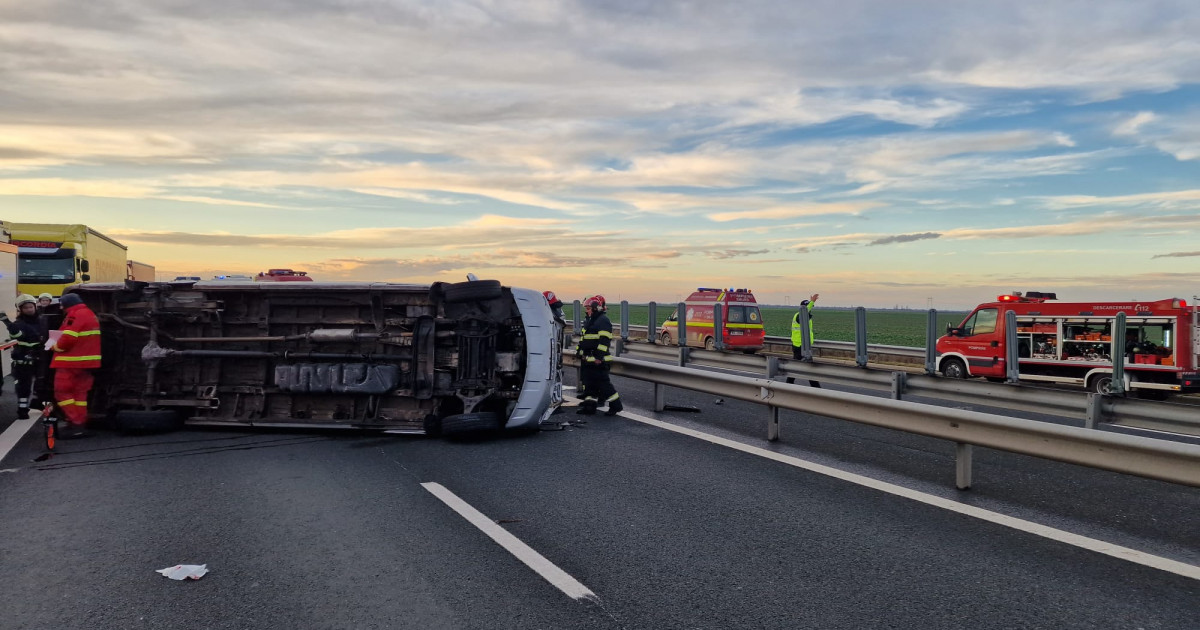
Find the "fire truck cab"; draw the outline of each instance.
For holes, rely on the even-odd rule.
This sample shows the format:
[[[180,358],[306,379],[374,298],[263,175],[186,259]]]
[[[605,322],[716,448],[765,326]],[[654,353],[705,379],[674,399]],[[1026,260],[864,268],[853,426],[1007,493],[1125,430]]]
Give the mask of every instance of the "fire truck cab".
[[[687,339],[684,345],[712,350],[716,348],[714,329],[714,312],[717,307],[721,308],[722,322],[724,330],[723,339],[726,348],[753,353],[763,348],[765,333],[762,317],[753,294],[749,289],[699,288],[686,299],[685,327]],[[674,345],[678,338],[678,308],[659,328],[657,335],[662,345]]]
[[[1054,293],[1015,292],[976,307],[959,326],[948,327],[947,334],[936,342],[938,369],[945,377],[960,378],[979,376],[998,381],[1007,376],[1006,349],[1011,342],[1017,344],[1020,380],[1081,385],[1100,394],[1111,393],[1114,354],[1124,355],[1125,391],[1134,391],[1145,397],[1162,398],[1174,393],[1200,391],[1200,374],[1197,367],[1200,354],[1200,335],[1196,307],[1176,298],[1147,302],[1058,302]],[[1123,312],[1126,318],[1126,334],[1124,339],[1113,338],[1116,315]],[[1015,339],[1007,339],[1005,321],[1009,311],[1016,313],[1017,330]]]

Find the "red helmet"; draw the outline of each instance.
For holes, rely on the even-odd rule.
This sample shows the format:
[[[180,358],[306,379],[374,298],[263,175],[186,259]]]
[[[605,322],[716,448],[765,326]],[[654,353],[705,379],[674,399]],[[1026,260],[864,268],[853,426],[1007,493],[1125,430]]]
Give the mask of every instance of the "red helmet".
[[[584,306],[590,306],[598,310],[606,310],[606,305],[605,298],[601,295],[595,295],[585,299]]]
[[[549,305],[553,307],[557,304],[561,306],[561,301],[559,301],[555,294],[551,291],[544,291],[543,295]]]

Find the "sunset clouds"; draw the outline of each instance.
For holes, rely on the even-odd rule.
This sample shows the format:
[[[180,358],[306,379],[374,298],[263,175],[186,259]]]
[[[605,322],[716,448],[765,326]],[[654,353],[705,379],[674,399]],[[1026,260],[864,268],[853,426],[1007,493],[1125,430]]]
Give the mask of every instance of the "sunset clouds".
[[[1193,292],[1200,210],[1200,11],[1190,2],[1059,2],[959,3],[859,0],[787,4],[774,2],[394,1],[165,2],[106,0],[83,2],[0,3],[0,219],[88,223],[128,244],[132,257],[157,264],[162,274],[253,273],[276,265],[306,268],[318,279],[432,281],[477,272],[566,294],[602,291],[647,300],[704,285],[748,285],[767,301],[818,289],[833,304],[924,304],[926,296],[966,306],[1002,288],[1057,290],[1060,295],[1123,298],[1131,291],[1166,296]]]

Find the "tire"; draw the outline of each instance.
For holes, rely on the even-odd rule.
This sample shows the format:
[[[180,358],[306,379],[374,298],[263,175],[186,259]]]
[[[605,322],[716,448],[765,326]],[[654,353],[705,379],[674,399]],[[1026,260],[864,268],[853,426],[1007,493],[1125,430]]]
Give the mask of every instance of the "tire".
[[[427,415],[424,419],[423,424],[426,435],[430,437],[440,437],[441,433],[441,421],[434,415]]]
[[[500,297],[502,293],[501,284],[496,280],[480,280],[445,285],[444,290],[445,301],[454,303],[491,300]]]
[[[956,358],[951,358],[944,361],[942,365],[942,373],[945,378],[963,379],[967,378],[968,374],[964,363],[960,360]]]
[[[498,433],[501,428],[501,418],[499,414],[492,412],[485,412],[481,413],[470,413],[447,416],[441,420],[441,435],[449,439],[468,437],[484,436],[489,434]]]
[[[660,341],[661,345],[666,346],[673,345],[672,338],[670,334],[665,332],[660,336]]]
[[[1089,389],[1098,394],[1105,395],[1111,395],[1112,380],[1112,376],[1107,374],[1100,375],[1094,376],[1089,384]]]
[[[117,431],[124,433],[164,433],[178,430],[183,427],[183,419],[179,413],[173,410],[121,410],[116,413],[114,419],[114,425]]]
[[[711,337],[706,337],[704,341],[704,346],[705,350],[711,351],[715,351],[716,348],[715,339]]]

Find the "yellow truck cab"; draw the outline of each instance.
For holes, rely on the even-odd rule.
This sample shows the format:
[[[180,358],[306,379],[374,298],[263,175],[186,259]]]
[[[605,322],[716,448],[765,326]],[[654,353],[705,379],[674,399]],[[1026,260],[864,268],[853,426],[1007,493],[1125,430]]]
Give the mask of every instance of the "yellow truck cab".
[[[90,282],[123,282],[128,276],[127,247],[83,224],[44,224],[15,222],[6,224],[11,234],[11,243],[18,248],[18,292],[34,295],[47,292],[56,297],[60,296],[68,285]]]

